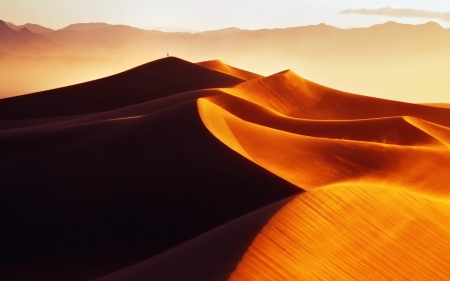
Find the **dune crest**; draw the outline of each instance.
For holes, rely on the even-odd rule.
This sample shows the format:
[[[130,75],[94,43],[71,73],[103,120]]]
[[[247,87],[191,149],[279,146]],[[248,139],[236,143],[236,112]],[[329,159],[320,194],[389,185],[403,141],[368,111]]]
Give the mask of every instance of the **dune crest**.
[[[341,120],[322,120],[306,119],[289,117],[269,108],[265,107],[235,96],[226,94],[216,94],[206,99],[239,118],[248,122],[283,131],[308,136],[323,138],[338,139],[370,142],[408,146],[421,146],[438,147],[444,144],[434,136],[412,124],[403,117],[386,117],[367,119]]]
[[[450,148],[450,128],[448,127],[442,126],[416,118],[412,117],[405,117],[404,119],[418,128],[437,139],[446,145]]]
[[[202,119],[207,128],[219,139],[231,148],[257,164],[303,189],[309,190],[339,183],[351,181],[375,183],[394,186],[438,196],[443,195],[450,195],[450,187],[437,187],[435,183],[450,181],[450,175],[444,171],[450,165],[450,152],[447,146],[426,134],[422,134],[429,142],[430,146],[406,146],[364,141],[354,141],[347,139],[338,139],[320,138],[287,132],[263,126],[242,120],[218,106],[214,106],[203,97],[198,103]],[[412,161],[414,159],[428,159],[419,163]],[[436,170],[439,177],[428,172]],[[420,136],[420,131],[416,129],[415,136]],[[363,127],[371,123],[362,123]],[[283,119],[277,121],[282,124]]]
[[[197,63],[198,65],[217,71],[225,73],[229,75],[234,76],[240,78],[244,80],[249,80],[259,78],[263,77],[262,76],[257,74],[240,69],[230,66],[226,64],[219,60],[209,60],[211,61],[206,61]]]
[[[448,172],[450,165],[450,112],[445,109],[371,98],[338,91],[304,80],[289,70],[264,78],[255,79],[221,90],[224,94],[201,98],[198,103],[203,123],[222,142],[251,161],[306,191],[280,210],[258,235],[229,280],[392,280],[445,280],[450,278],[448,254],[450,235],[450,176]]]
[[[450,126],[450,109],[446,108],[435,108],[427,106],[387,100],[343,92],[338,90],[332,89],[307,80],[299,76],[292,71],[288,70],[270,76],[252,80],[239,84],[231,88],[226,88],[222,90],[227,93],[271,109],[289,117],[318,120],[343,120],[366,119],[402,116],[412,116],[445,126]]]

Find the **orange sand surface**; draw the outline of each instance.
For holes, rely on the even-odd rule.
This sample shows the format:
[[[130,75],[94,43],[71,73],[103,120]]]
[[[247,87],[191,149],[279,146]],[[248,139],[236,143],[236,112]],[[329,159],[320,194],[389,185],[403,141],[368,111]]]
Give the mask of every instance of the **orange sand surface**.
[[[6,210],[0,219],[9,223],[3,234],[10,242],[5,251],[11,258],[6,265],[0,265],[0,276],[12,280],[103,280],[107,281],[154,280],[450,280],[450,108],[391,101],[338,91],[307,80],[288,70],[266,77],[230,66],[217,60],[193,64],[170,56],[110,77],[68,87],[0,100],[0,175],[6,187],[1,190],[0,202]]]
[[[306,191],[288,204],[274,216],[255,239],[230,280],[446,280],[450,278],[449,254],[450,228],[450,172],[450,110],[446,109],[377,99],[341,92],[318,85],[302,78],[289,70],[268,77],[255,79],[221,90],[224,95],[200,98],[198,105],[204,124],[215,136],[232,149],[262,167]]]
[[[230,280],[446,280],[450,278],[449,254],[450,228],[450,203],[445,200],[434,200],[406,191],[392,189],[388,187],[343,184],[330,188],[318,189],[299,196],[278,213],[256,238],[236,270]]]
[[[244,80],[249,80],[257,78],[261,78],[262,76],[257,74],[240,69],[230,66],[224,63],[219,60],[212,60],[210,61],[206,61],[197,63],[198,65],[217,71],[221,72],[240,78]]]

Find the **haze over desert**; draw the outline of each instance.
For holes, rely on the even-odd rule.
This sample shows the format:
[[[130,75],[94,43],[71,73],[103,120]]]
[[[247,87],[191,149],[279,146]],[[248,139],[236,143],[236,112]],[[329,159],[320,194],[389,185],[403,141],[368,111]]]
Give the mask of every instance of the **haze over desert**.
[[[450,280],[450,87],[448,69],[450,54],[450,22],[444,5],[410,3],[415,7],[397,7],[399,1],[364,2],[362,7],[351,6],[350,1],[310,3],[290,1],[211,4],[197,0],[189,3],[171,0],[165,3],[120,0],[72,3],[20,1],[4,4],[0,29],[0,226],[0,280],[17,281],[47,280],[52,281],[229,280]],[[236,27],[202,29],[198,26],[221,26],[225,23],[242,23]],[[166,31],[144,28],[144,24],[166,26]],[[296,18],[305,25],[288,26]]]

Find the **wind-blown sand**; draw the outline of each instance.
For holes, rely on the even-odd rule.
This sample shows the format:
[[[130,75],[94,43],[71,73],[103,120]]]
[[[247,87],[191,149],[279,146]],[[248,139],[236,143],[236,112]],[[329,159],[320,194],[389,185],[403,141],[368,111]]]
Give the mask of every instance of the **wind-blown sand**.
[[[337,91],[306,80],[289,70],[265,77],[229,66],[219,61],[209,61],[195,64],[172,57],[156,61],[107,78],[59,89],[0,100],[0,174],[4,188],[0,189],[2,232],[2,251],[5,258],[0,265],[0,278],[8,280],[186,280],[398,280],[449,279],[448,259],[450,234],[450,184],[450,109],[384,100]]]
[[[210,61],[206,61],[198,63],[197,64],[204,67],[217,71],[221,72],[240,78],[244,80],[249,80],[259,78],[263,77],[262,76],[257,74],[240,69],[230,66],[218,60],[212,60]]]

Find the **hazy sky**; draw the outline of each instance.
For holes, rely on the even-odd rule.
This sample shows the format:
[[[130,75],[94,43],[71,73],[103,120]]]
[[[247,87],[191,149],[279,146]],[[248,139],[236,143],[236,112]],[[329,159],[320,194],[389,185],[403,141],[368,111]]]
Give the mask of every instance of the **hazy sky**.
[[[208,0],[0,0],[0,19],[18,24],[23,24],[28,22],[40,24],[55,29],[64,27],[72,23],[85,22],[105,22],[113,24],[122,24],[134,26],[146,29],[171,29],[195,31],[200,31],[218,29],[233,26],[246,29],[279,28],[324,23],[344,28],[366,26],[393,20],[399,22],[417,24],[431,21],[435,21],[446,27],[450,27],[450,14],[444,14],[450,11],[450,1],[436,0],[419,1],[415,0],[383,0],[379,1],[367,0],[346,0],[342,1],[326,0],[231,0],[224,1]]]

